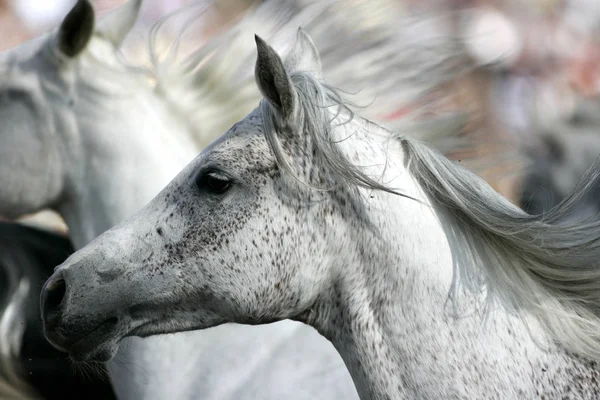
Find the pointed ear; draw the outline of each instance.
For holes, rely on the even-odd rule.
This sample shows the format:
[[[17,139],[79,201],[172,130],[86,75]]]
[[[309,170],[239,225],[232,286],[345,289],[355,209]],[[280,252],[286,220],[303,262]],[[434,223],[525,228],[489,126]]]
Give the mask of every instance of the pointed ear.
[[[299,71],[308,72],[318,79],[322,79],[322,69],[320,55],[314,43],[308,34],[300,27],[297,32],[296,41],[294,47],[285,59],[285,67],[288,72],[294,72]]]
[[[67,15],[63,21],[57,33],[57,45],[60,52],[69,57],[75,57],[81,53],[87,45],[94,31],[94,27],[95,17],[93,8],[88,0],[79,0]]]
[[[296,92],[292,82],[284,66],[283,62],[276,52],[262,39],[255,34],[255,38],[258,54],[255,70],[255,76],[258,87],[262,94],[277,112],[284,123],[291,123],[296,115],[296,111],[298,100]]]
[[[115,47],[119,47],[136,22],[142,4],[142,0],[128,0],[125,4],[111,11],[101,18],[98,23],[97,34],[107,39],[115,45]]]

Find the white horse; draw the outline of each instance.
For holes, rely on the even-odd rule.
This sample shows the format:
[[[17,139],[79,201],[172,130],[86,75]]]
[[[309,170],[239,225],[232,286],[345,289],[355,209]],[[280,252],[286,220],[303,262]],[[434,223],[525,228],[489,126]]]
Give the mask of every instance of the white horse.
[[[240,75],[242,61],[233,62],[231,56],[238,48],[224,50],[244,31],[258,25],[272,35],[281,31],[291,20],[309,23],[316,14],[321,24],[313,23],[315,29],[329,24],[326,13],[317,13],[317,4],[308,4],[302,17],[292,18],[285,7],[274,10],[273,5],[263,4],[235,26],[236,35],[225,34],[193,54],[195,62],[202,62],[201,68],[194,72],[158,63],[152,73],[157,85],[151,85],[147,73],[127,66],[119,58],[116,50],[135,21],[141,1],[135,0],[103,18],[94,28],[94,14],[88,2],[80,0],[57,31],[2,54],[3,78],[0,91],[2,121],[0,156],[0,214],[15,217],[49,207],[58,211],[67,222],[74,245],[80,249],[102,232],[131,215],[160,191],[197,153],[200,147],[230,121],[218,115],[246,112],[259,100],[259,91],[241,91],[222,99],[223,108],[213,106],[223,91],[213,74],[221,70],[219,66],[227,65],[219,79]],[[341,359],[329,344],[310,329],[296,323],[286,322],[252,329],[230,326],[207,332],[196,332],[146,340],[133,339],[121,348],[118,359],[107,366],[118,397],[135,399],[192,398],[255,398],[259,392],[262,398],[354,398],[356,394]],[[360,60],[336,53],[329,58],[332,65],[337,59],[346,71]],[[358,28],[345,45],[381,41],[381,35],[372,35],[363,42]],[[374,82],[383,70],[377,69],[370,77]],[[360,84],[357,72],[347,76]],[[230,82],[246,82],[242,73],[237,81],[232,78]],[[196,113],[191,113],[192,103],[198,105]],[[229,351],[230,357],[222,357],[225,348]],[[207,49],[217,53],[207,58]],[[321,36],[325,38],[328,31],[321,29]],[[391,51],[384,45],[379,51]],[[365,54],[373,57],[374,49]],[[266,385],[266,381],[279,383]]]
[[[207,148],[138,214],[98,237],[59,266],[43,287],[41,304],[46,338],[76,360],[108,361],[115,355],[123,338],[204,329],[230,322],[258,325],[291,318],[310,325],[332,342],[346,363],[362,399],[487,399],[562,398],[597,399],[600,394],[597,360],[600,356],[600,223],[554,226],[569,205],[565,203],[544,218],[528,216],[490,188],[485,181],[414,140],[394,134],[351,113],[341,101],[338,92],[322,82],[318,54],[310,39],[300,30],[297,45],[285,62],[261,39],[257,37],[256,83],[265,97],[259,107]],[[590,183],[577,189],[580,195]],[[225,349],[223,358],[235,350]]]
[[[148,85],[146,75],[133,72],[118,61],[115,50],[135,21],[141,1],[135,1],[102,20],[95,29],[92,9],[87,2],[78,2],[58,31],[34,40],[2,54],[2,79],[0,92],[2,121],[0,155],[2,166],[0,170],[0,214],[14,218],[49,206],[58,211],[68,224],[73,242],[80,248],[105,230],[130,215],[156,194],[197,151],[192,137],[183,121],[174,117],[166,102]],[[116,392],[123,398],[148,398],[147,389],[161,397],[161,388],[169,388],[162,380],[173,382],[168,373],[191,377],[182,354],[199,359],[207,354],[190,352],[198,339],[185,337],[131,343],[131,349],[124,349],[119,362],[108,366]],[[174,392],[191,389],[178,386],[170,389]],[[161,354],[173,354],[170,359]]]

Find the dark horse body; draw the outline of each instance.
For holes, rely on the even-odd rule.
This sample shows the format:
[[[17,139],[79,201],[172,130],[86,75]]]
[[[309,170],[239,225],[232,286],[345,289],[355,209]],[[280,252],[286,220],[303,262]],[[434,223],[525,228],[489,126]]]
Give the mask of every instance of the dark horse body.
[[[18,349],[13,349],[13,355],[19,355],[9,360],[4,359],[5,370],[0,369],[0,377],[6,380],[6,374],[17,374],[44,399],[115,399],[107,378],[103,376],[83,376],[64,355],[52,347],[43,336],[39,310],[39,289],[47,277],[51,275],[55,266],[63,262],[73,251],[72,245],[66,236],[36,228],[12,223],[0,222],[0,317],[4,316],[8,306],[16,307],[13,317],[14,321],[10,326],[18,326],[25,324],[23,333],[16,329],[8,329],[0,333],[0,340],[10,343],[18,343]],[[15,293],[23,282],[29,287],[23,302],[17,306]],[[6,371],[7,364],[13,371]]]
[[[548,211],[566,197],[592,165],[600,157],[600,100],[583,102],[572,115],[561,123],[542,129],[538,128],[534,136],[538,140],[536,145],[528,149],[527,153],[533,164],[524,179],[520,199],[520,206],[530,214],[540,214]],[[600,185],[589,191],[573,210],[569,218],[578,218],[595,217],[600,211]]]

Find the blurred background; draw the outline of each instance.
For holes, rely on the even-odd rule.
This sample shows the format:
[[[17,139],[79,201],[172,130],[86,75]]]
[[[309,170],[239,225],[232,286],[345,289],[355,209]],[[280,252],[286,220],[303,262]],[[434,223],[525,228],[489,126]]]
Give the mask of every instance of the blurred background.
[[[382,4],[395,3],[395,7],[407,13],[426,7],[437,8],[439,12],[460,11],[452,29],[452,35],[462,42],[473,64],[479,67],[475,72],[444,86],[436,95],[443,97],[451,91],[453,100],[449,107],[460,107],[478,111],[484,122],[480,122],[478,131],[488,137],[490,143],[507,143],[525,157],[500,171],[481,173],[493,186],[513,202],[531,212],[539,212],[553,205],[572,188],[578,179],[600,152],[600,0],[392,0],[375,2],[363,1],[366,11],[361,17],[361,23],[378,24],[383,17],[376,9]],[[9,48],[57,26],[73,4],[75,0],[0,0],[0,49]],[[134,33],[129,36],[126,51],[130,58],[143,63],[147,53],[145,38],[152,24],[167,14],[193,2],[189,0],[154,0],[145,2]],[[227,11],[218,13],[233,18],[254,2],[248,0],[222,0],[215,2]],[[124,0],[96,0],[94,5],[100,15],[122,4]],[[433,93],[420,102],[419,106],[430,111],[440,107]],[[60,220],[50,213],[45,213],[37,219],[46,219],[55,225],[61,225]],[[478,150],[480,159],[485,160],[485,152],[501,151],[490,145],[489,149]],[[224,21],[213,21],[216,31]],[[178,30],[174,28],[172,38],[163,36],[163,40],[172,40]],[[197,36],[197,42],[208,39]]]

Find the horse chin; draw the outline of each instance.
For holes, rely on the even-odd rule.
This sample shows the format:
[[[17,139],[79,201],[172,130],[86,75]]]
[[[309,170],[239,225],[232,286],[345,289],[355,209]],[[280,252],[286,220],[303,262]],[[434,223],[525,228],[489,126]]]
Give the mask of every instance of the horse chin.
[[[114,357],[118,349],[118,343],[120,338],[115,335],[115,318],[101,325],[89,334],[72,345],[68,351],[71,359],[76,362],[86,362],[90,361],[101,362],[106,362]]]
[[[68,353],[71,360],[77,363],[92,362],[107,362],[111,360],[116,354],[118,349],[118,344],[114,342],[102,344],[93,350],[89,352],[81,352],[72,350]]]

